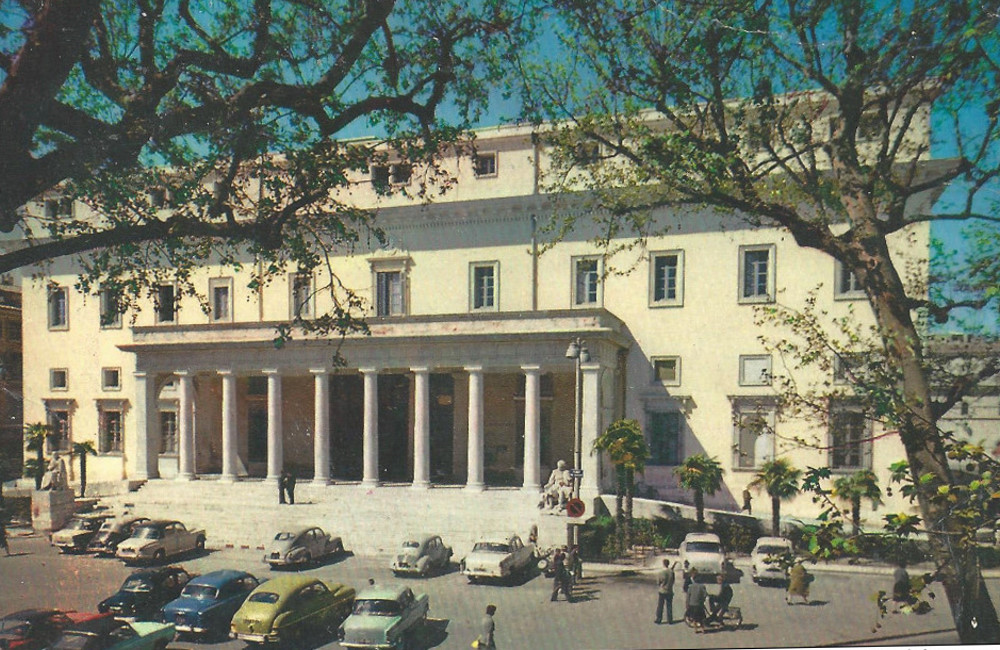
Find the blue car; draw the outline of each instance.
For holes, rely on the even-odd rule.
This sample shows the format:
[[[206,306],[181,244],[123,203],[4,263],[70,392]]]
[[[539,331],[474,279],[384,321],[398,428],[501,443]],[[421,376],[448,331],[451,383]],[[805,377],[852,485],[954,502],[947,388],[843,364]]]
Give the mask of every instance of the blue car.
[[[177,631],[181,633],[222,636],[228,633],[231,620],[246,598],[259,584],[258,579],[246,572],[234,570],[220,570],[205,574],[190,581],[185,587],[179,597],[162,607],[159,618],[165,623],[173,623]]]

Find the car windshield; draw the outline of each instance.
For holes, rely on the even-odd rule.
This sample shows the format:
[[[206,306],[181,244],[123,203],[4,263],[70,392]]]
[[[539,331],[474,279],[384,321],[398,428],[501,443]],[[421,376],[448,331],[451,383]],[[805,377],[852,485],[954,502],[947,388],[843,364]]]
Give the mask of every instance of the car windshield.
[[[689,542],[686,547],[687,552],[710,553],[717,553],[721,552],[720,544],[715,542],[703,541],[696,541],[692,542]]]
[[[279,596],[277,593],[269,592],[259,592],[250,596],[249,602],[272,604],[278,602]]]
[[[141,577],[129,577],[123,584],[122,591],[139,593],[142,592],[151,592],[153,589],[153,585],[147,578]]]
[[[54,650],[79,650],[95,646],[91,645],[95,640],[94,636],[81,632],[75,632],[71,631],[63,634],[51,647]]]
[[[199,585],[189,584],[182,590],[182,596],[192,598],[198,599],[213,600],[217,598],[218,591],[216,588],[206,585]]]
[[[137,529],[133,535],[133,537],[144,539],[161,539],[163,536],[163,531],[157,527],[145,526]]]
[[[0,620],[0,635],[10,638],[15,638],[24,636],[29,631],[30,627],[28,623],[20,620]]]
[[[275,541],[285,541],[293,539],[296,536],[292,533],[288,532],[280,532],[274,537]]]
[[[416,549],[420,546],[419,542],[413,541],[407,541],[402,543],[402,548]]]
[[[110,531],[114,530],[116,523],[114,520],[105,520],[102,524],[100,528],[101,531]]]
[[[374,599],[364,599],[355,601],[353,612],[354,614],[383,616],[395,616],[400,614],[400,606],[398,602],[394,600]]]
[[[789,551],[787,547],[783,546],[771,545],[763,546],[758,548],[758,554],[767,555],[779,555]]]
[[[508,553],[510,549],[509,545],[505,543],[483,542],[479,542],[475,544],[473,551],[481,551],[499,553]]]
[[[66,527],[67,530],[94,530],[94,522],[86,520],[80,519],[75,519],[70,522]]]

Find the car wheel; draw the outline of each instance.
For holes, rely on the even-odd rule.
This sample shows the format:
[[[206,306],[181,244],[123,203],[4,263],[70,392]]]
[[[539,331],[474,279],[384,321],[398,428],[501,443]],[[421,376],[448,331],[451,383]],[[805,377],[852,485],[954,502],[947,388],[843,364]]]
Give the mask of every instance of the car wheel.
[[[206,539],[203,537],[198,537],[196,541],[195,548],[199,551],[204,551],[206,544]]]

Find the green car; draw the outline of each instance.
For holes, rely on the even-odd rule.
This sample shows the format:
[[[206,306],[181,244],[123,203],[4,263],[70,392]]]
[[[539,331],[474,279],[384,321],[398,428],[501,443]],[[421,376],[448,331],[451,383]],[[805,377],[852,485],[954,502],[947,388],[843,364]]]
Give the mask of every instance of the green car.
[[[333,633],[352,610],[355,597],[355,589],[341,584],[327,583],[313,577],[294,575],[275,578],[259,585],[250,595],[232,619],[230,636],[251,644],[286,643],[310,633],[321,632]]]

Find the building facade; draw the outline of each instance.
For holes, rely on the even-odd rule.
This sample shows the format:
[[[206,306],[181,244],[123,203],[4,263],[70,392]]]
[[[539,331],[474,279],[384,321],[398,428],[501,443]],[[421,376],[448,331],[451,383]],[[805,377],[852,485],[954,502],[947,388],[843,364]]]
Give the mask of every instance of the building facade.
[[[74,290],[77,268],[71,260],[56,260],[44,280],[24,280],[25,420],[49,422],[63,445],[92,439],[100,454],[87,465],[91,483],[166,479],[275,480],[286,467],[317,483],[356,482],[371,488],[387,483],[464,485],[470,491],[503,486],[537,492],[560,458],[573,465],[576,385],[580,381],[583,497],[614,489],[612,468],[591,450],[595,438],[617,417],[637,419],[653,452],[641,482],[640,495],[689,502],[672,473],[682,458],[701,451],[721,460],[726,470],[724,490],[707,501],[711,506],[732,507],[762,461],[785,454],[799,467],[829,466],[839,473],[873,468],[885,484],[888,465],[904,456],[897,438],[879,435],[861,413],[839,405],[826,424],[790,419],[779,412],[773,378],[784,366],[762,343],[755,315],[761,305],[801,305],[811,294],[832,318],[851,315],[862,328],[873,322],[865,296],[831,257],[800,247],[780,228],[750,227],[737,218],[713,211],[655,214],[666,234],[649,239],[646,247],[605,260],[584,228],[545,250],[540,226],[553,215],[552,198],[539,190],[547,156],[527,129],[506,127],[479,132],[475,158],[454,156],[455,188],[429,205],[374,193],[373,183],[406,183],[409,177],[379,166],[353,188],[349,200],[378,210],[378,223],[390,236],[387,246],[342,254],[332,261],[339,280],[365,298],[371,335],[334,340],[298,336],[279,349],[274,344],[276,326],[295,313],[320,314],[331,306],[321,278],[292,272],[260,289],[248,289],[249,274],[224,267],[204,267],[195,280],[208,301],[208,310],[170,284],[159,286],[157,301],[135,314],[114,314],[107,299]],[[927,224],[915,226],[895,243],[900,262],[917,275],[926,275],[929,238]],[[580,339],[589,353],[580,362],[566,357],[567,345]],[[786,505],[788,513],[815,514],[808,496]],[[837,381],[836,377],[809,376],[804,381]],[[338,353],[347,365],[332,363]]]

